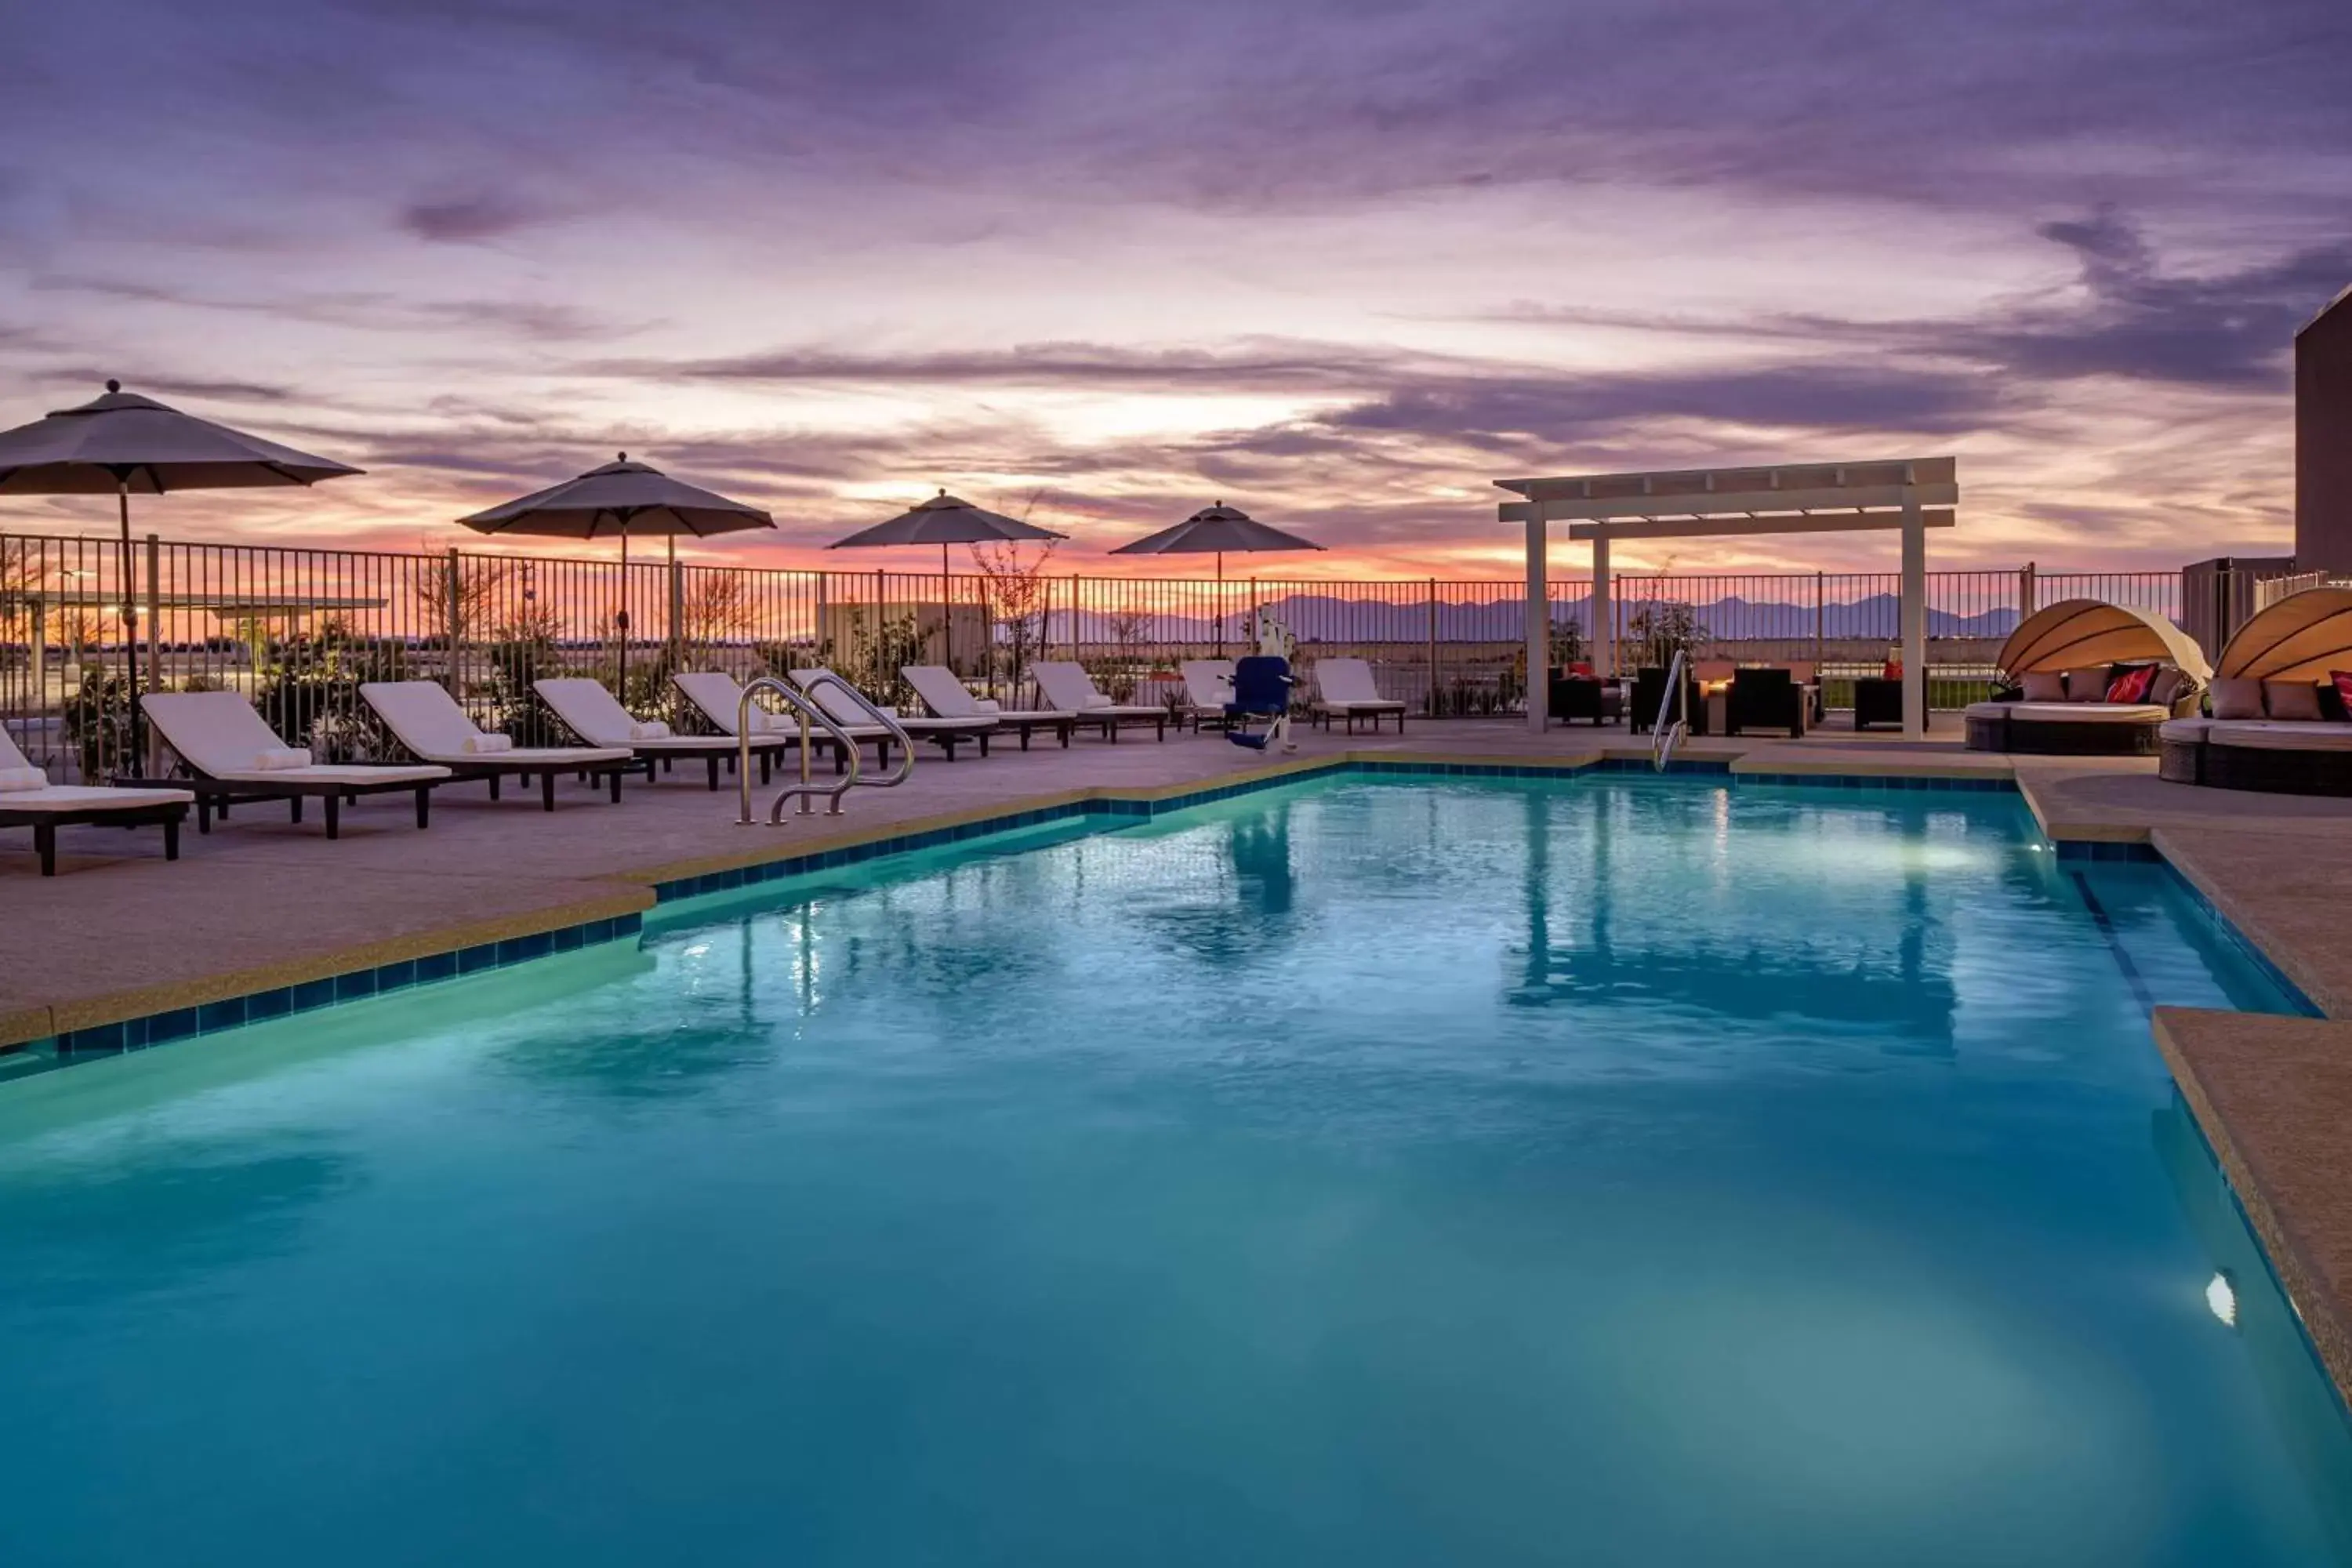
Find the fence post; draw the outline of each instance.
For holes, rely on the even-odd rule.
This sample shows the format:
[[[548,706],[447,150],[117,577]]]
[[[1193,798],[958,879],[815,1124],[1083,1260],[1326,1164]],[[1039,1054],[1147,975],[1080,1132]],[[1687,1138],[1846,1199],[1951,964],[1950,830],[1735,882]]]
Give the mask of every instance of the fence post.
[[[1437,580],[1432,576],[1428,581],[1427,647],[1427,673],[1428,693],[1424,710],[1432,717],[1437,715],[1440,687],[1439,655],[1439,616]]]
[[[460,663],[465,631],[462,612],[462,571],[459,550],[450,545],[446,555],[444,589],[447,654],[445,681],[452,699],[462,702],[465,689]]]
[[[668,539],[667,574],[667,635],[669,658],[673,671],[678,667],[682,650],[681,627],[683,617],[683,570],[675,554],[675,535]]]
[[[152,694],[163,691],[161,674],[161,640],[159,627],[160,591],[160,536],[152,532],[145,536],[145,609],[148,659],[146,673],[146,690]],[[161,746],[150,726],[143,731],[144,748],[139,761],[145,777],[155,777],[161,773]],[[134,734],[141,734],[140,727],[134,725]],[[132,692],[132,702],[137,702],[137,693]]]
[[[1817,683],[1822,679],[1825,651],[1825,574],[1818,569],[1815,574],[1816,603],[1814,645],[1814,678]]]
[[[2031,617],[2036,611],[2037,586],[2035,563],[2029,562],[2021,569],[2020,574],[2020,621]]]

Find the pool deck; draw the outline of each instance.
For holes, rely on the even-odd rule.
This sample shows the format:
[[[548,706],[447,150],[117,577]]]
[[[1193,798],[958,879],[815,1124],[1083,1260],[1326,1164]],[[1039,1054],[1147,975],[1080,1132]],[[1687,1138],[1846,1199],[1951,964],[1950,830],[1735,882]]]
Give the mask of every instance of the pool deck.
[[[181,862],[164,863],[157,830],[64,829],[58,878],[39,879],[27,831],[0,833],[0,1050],[57,1035],[630,915],[653,908],[656,884],[1085,799],[1149,799],[1353,758],[1568,767],[1612,757],[1647,760],[1649,742],[1619,727],[1556,729],[1538,738],[1515,721],[1446,721],[1375,735],[1300,730],[1297,753],[1265,761],[1206,733],[1013,746],[946,763],[928,749],[904,788],[855,791],[842,817],[792,816],[783,827],[738,826],[732,788],[709,794],[698,767],[628,789],[620,806],[567,783],[551,815],[527,791],[493,805],[474,784],[436,792],[430,830],[415,830],[405,796],[374,796],[345,807],[341,839],[326,842],[316,816],[292,826],[281,807],[247,806],[207,837],[187,831]],[[1801,740],[1693,738],[1679,755],[1726,762],[1737,774],[2013,779],[2053,841],[2152,844],[2326,1014],[2326,1021],[2167,1013],[2158,1039],[2339,1382],[2352,1386],[2352,924],[2344,915],[2352,877],[2352,802],[2196,789],[2160,783],[2152,760],[2021,758],[1966,753],[1954,731],[1924,742],[1829,730]]]

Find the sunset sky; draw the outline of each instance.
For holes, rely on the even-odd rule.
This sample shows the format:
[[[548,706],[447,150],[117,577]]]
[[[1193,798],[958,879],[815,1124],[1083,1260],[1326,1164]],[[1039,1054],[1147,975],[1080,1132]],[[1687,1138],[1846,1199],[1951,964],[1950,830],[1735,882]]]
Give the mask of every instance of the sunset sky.
[[[589,468],[619,449],[776,511],[778,535],[709,547],[707,557],[815,564],[812,548],[943,486],[1073,533],[1069,566],[1220,498],[1335,548],[1285,573],[1510,575],[1517,546],[1495,519],[1494,477],[1748,461],[1961,454],[1962,526],[1933,542],[1937,563],[2156,566],[2290,541],[2292,333],[2352,279],[2352,9],[2340,0],[1664,4],[1649,0],[1221,0],[1151,6],[1090,0],[87,0],[14,8],[0,110],[0,426],[125,385],[370,470],[311,493],[190,496],[147,504],[141,523],[171,535],[441,546],[466,539],[446,520]],[[1659,546],[1629,565],[1887,564],[1884,540]],[[8,498],[0,528],[109,530],[103,500]]]

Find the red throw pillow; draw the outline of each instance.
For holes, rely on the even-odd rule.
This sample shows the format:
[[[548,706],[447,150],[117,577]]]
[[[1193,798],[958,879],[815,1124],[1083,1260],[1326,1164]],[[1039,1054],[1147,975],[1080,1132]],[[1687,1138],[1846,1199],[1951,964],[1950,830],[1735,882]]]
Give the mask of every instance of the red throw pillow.
[[[2103,699],[2106,703],[2130,705],[2143,703],[2157,671],[2155,666],[2143,666],[2119,675],[2109,683]]]
[[[2348,713],[2352,713],[2352,671],[2330,671],[2330,679],[2337,694],[2339,700],[2345,707]]]
[[[1591,677],[1594,673],[1594,668],[1591,663],[1583,661],[1573,661],[1570,667],[1570,674],[1579,677]]]
[[[1883,679],[1893,680],[1902,679],[1903,668],[1900,662],[1889,660],[1883,665]]]

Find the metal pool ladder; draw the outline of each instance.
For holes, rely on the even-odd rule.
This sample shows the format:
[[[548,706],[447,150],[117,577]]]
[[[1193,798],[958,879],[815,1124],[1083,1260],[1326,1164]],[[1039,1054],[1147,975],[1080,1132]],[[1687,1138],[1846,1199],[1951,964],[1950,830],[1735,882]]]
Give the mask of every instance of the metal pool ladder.
[[[800,815],[809,815],[813,797],[827,796],[826,815],[841,815],[841,799],[852,787],[892,787],[904,783],[912,772],[915,759],[913,742],[902,726],[845,681],[827,670],[798,688],[772,675],[760,675],[745,684],[739,700],[737,720],[740,808],[739,825],[755,826],[751,779],[753,699],[761,689],[774,694],[798,720],[800,782],[777,793],[766,819],[771,826],[782,824],[787,801],[798,798]],[[856,740],[814,698],[814,692],[829,685],[844,693],[851,705],[891,735],[900,748],[900,763],[887,777],[863,778]],[[844,774],[829,785],[811,782],[813,729],[823,729],[846,758]]]
[[[1654,725],[1652,750],[1654,770],[1662,773],[1668,769],[1675,744],[1687,733],[1687,683],[1685,679],[1686,650],[1677,648],[1667,671],[1666,685]],[[1682,716],[1670,721],[1668,716],[1678,700],[1682,709]]]

